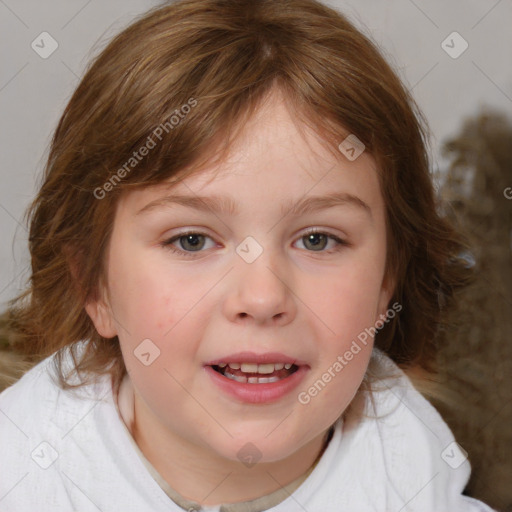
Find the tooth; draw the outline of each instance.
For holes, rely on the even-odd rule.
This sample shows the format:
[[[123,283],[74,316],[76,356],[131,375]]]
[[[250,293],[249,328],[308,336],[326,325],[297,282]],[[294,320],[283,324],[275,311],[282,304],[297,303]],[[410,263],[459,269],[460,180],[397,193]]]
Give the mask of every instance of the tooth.
[[[227,366],[227,364],[225,363],[221,363],[216,366],[219,366],[221,368],[223,368]]]
[[[276,382],[280,380],[280,378],[276,376],[271,376],[273,377],[251,377],[247,378],[244,382],[246,382],[250,384],[263,384]],[[235,379],[241,382],[239,378]],[[234,378],[236,376],[234,376],[230,378]],[[243,376],[242,379],[244,378]]]
[[[286,369],[290,369],[292,365],[293,364],[288,364],[288,363],[284,365],[285,370]]]
[[[276,371],[278,370],[282,370],[284,368],[284,364],[280,363],[276,363],[275,365],[274,363],[274,367]]]
[[[273,376],[275,377],[249,377],[248,379],[248,383],[251,384],[263,384],[267,383],[276,382],[281,379],[278,379],[280,378]]]
[[[241,370],[242,372],[251,373],[257,373],[258,371],[258,364],[254,364],[242,363],[241,366]]]
[[[239,363],[229,363],[229,367],[236,370],[240,369],[240,367],[241,367]]]
[[[230,379],[234,380],[240,383],[247,383],[247,378],[244,376],[238,376],[228,373],[226,373],[225,376],[226,377]]]
[[[257,372],[263,374],[268,374],[273,373],[274,369],[274,364],[270,363],[271,364],[261,364],[257,365]]]

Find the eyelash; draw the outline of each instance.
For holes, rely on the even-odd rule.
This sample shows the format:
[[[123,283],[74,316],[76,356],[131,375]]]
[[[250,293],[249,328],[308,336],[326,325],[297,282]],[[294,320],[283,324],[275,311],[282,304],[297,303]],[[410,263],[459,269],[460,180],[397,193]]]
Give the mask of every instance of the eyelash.
[[[172,243],[183,237],[194,234],[195,235],[199,235],[211,238],[210,236],[203,232],[190,230],[180,233],[171,238],[164,241],[160,244],[163,248],[186,257],[190,257],[192,258],[204,251],[201,250],[197,251],[184,251],[173,246]],[[317,252],[331,254],[339,251],[343,248],[349,246],[350,244],[344,240],[332,234],[316,229],[309,229],[298,238],[302,238],[314,234],[320,234],[327,235],[327,238],[334,240],[338,244],[335,248],[328,251],[323,250],[321,251],[307,251],[313,253]]]

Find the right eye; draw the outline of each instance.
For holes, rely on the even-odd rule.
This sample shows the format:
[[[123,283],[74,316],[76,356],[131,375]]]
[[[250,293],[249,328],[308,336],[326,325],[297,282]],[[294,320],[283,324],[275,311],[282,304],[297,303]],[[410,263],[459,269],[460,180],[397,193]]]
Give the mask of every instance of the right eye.
[[[204,238],[212,238],[205,234],[194,231],[186,231],[178,234],[162,242],[161,246],[175,253],[189,257],[194,257],[196,252],[197,253],[201,252],[205,244]],[[179,248],[174,245],[177,241],[180,244],[181,248]]]

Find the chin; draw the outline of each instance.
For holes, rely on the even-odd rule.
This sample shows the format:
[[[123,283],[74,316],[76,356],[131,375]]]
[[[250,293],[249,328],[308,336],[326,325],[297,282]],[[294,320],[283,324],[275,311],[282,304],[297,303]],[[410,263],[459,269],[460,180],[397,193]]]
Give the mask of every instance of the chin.
[[[263,435],[261,427],[253,430],[249,429],[239,435],[233,435],[233,438],[223,439],[222,443],[216,446],[210,445],[219,455],[226,459],[236,462],[241,462],[249,468],[256,463],[271,463],[283,460],[293,455],[302,445],[298,443],[298,438],[289,432],[281,431],[268,435],[277,424],[274,424],[272,428],[265,429]]]

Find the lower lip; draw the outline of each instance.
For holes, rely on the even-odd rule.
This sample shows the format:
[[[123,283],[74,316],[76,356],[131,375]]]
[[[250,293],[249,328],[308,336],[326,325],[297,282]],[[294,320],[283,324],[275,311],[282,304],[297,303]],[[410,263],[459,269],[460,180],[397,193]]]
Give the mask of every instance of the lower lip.
[[[224,376],[215,370],[210,366],[204,366],[205,370],[209,374],[213,381],[221,390],[243,402],[250,403],[268,403],[275,402],[282,398],[297,388],[308,370],[307,366],[301,366],[291,375],[276,382],[259,384],[240,383]]]

